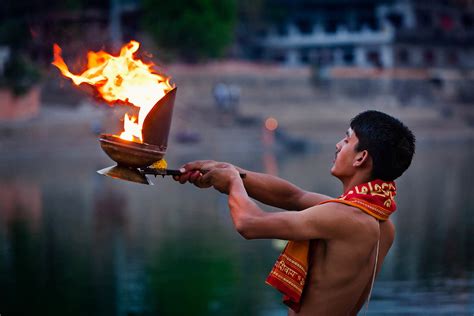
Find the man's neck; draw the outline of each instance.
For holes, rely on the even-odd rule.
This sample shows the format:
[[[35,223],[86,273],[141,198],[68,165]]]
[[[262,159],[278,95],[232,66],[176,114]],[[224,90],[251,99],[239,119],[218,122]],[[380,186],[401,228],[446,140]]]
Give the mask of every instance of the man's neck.
[[[341,180],[343,184],[343,191],[344,193],[355,186],[358,185],[371,181],[370,177],[365,175],[359,174],[358,175],[354,175],[353,177],[346,179],[341,179]]]

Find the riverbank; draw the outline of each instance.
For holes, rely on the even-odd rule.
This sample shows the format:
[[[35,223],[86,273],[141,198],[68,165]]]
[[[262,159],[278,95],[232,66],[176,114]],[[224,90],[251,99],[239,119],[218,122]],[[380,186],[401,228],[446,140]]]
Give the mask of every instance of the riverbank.
[[[322,87],[312,85],[310,69],[294,69],[260,65],[228,62],[196,66],[172,65],[164,70],[171,76],[178,88],[169,146],[173,146],[173,150],[186,153],[195,151],[212,153],[218,150],[244,152],[261,147],[261,137],[264,120],[269,117],[277,118],[279,135],[276,147],[283,138],[294,140],[308,149],[326,145],[332,145],[343,136],[350,119],[360,112],[369,109],[380,110],[399,118],[414,131],[419,144],[474,142],[474,106],[458,104],[441,104],[440,100],[431,104],[420,99],[404,106],[394,97],[383,93],[357,98],[331,94]],[[97,150],[97,133],[118,133],[121,129],[121,118],[127,107],[123,106],[110,107],[91,98],[86,91],[79,91],[53,71],[43,86],[43,102],[38,116],[30,120],[21,122],[0,122],[0,148],[4,154],[12,156],[37,152],[64,151],[80,148],[90,152]],[[213,89],[218,82],[239,87],[239,102],[233,114],[220,112],[213,97]],[[300,147],[289,146],[285,151]]]

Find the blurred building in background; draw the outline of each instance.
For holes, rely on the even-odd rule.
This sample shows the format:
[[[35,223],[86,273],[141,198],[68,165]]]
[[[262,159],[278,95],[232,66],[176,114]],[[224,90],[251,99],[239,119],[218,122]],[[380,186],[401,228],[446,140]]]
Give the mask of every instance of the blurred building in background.
[[[191,0],[180,2],[161,2],[154,0],[0,0],[0,87],[8,93],[19,91],[26,95],[38,86],[39,80],[26,62],[13,64],[12,57],[26,55],[46,77],[41,80],[41,100],[46,104],[79,104],[83,94],[68,85],[58,84],[57,70],[51,67],[53,44],[58,43],[73,72],[83,69],[87,51],[105,50],[115,52],[124,43],[134,39],[142,43],[145,51],[154,53],[152,58],[156,64],[195,64],[211,60],[225,63],[232,59],[236,66],[232,69],[250,73],[241,66],[251,60],[253,74],[260,77],[268,66],[293,71],[307,70],[304,79],[289,90],[309,105],[314,102],[313,93],[326,97],[342,97],[359,102],[372,101],[376,95],[387,104],[408,106],[413,104],[440,108],[444,117],[453,114],[446,104],[456,103],[470,105],[474,99],[474,17],[474,2],[467,0],[224,0],[217,1]],[[0,107],[3,117],[32,117],[38,113],[36,109],[18,112],[10,111],[23,106]],[[200,94],[211,95],[211,87]],[[23,104],[34,104],[27,98]],[[218,77],[211,85],[223,80]],[[275,78],[282,77],[275,71]],[[210,97],[206,104],[213,104]],[[266,67],[254,67],[260,63]]]
[[[360,0],[356,1],[338,0],[315,1],[293,0],[273,0],[274,4],[286,8],[286,15],[267,26],[259,36],[259,40],[253,42],[257,49],[257,57],[263,60],[294,66],[311,64],[322,66],[347,66],[384,68],[405,67],[415,68],[426,67],[474,67],[474,9],[467,1],[381,0]]]
[[[313,65],[322,67],[341,66],[388,69],[397,67],[420,68],[432,67],[453,68],[474,67],[474,7],[470,0],[447,0],[439,1],[415,0],[261,0],[249,1],[243,0],[224,8],[215,8],[215,16],[225,12],[232,16],[228,11],[239,11],[235,32],[221,33],[220,37],[234,37],[232,48],[222,52],[226,56],[270,62],[292,66]],[[198,0],[189,1],[189,5],[177,11],[178,4],[156,4],[150,0],[72,0],[68,2],[38,0],[20,1],[8,1],[0,5],[0,46],[22,47],[37,61],[50,63],[52,43],[59,43],[66,53],[82,55],[84,50],[113,47],[117,48],[124,42],[146,33],[156,40],[161,52],[168,50],[173,59],[179,59],[181,54],[192,51],[205,44],[205,37],[188,42],[184,40],[170,42],[153,33],[166,27],[168,32],[192,32],[201,22],[202,10],[211,10],[214,6],[206,7]],[[162,20],[169,19],[173,24],[150,24],[150,20]],[[219,44],[204,53],[214,58],[209,52],[220,50]],[[194,15],[194,20],[185,20],[184,13]],[[209,24],[208,30],[224,26]],[[180,45],[185,46],[180,50],[174,49]]]
[[[58,5],[35,14],[25,16],[30,30],[32,40],[28,41],[28,50],[35,60],[49,64],[52,59],[52,43],[59,43],[66,54],[77,55],[84,55],[85,51],[92,49],[97,50],[107,48],[118,48],[126,41],[134,38],[139,30],[139,0],[95,0],[84,3],[77,1],[78,8],[68,8],[62,5]]]

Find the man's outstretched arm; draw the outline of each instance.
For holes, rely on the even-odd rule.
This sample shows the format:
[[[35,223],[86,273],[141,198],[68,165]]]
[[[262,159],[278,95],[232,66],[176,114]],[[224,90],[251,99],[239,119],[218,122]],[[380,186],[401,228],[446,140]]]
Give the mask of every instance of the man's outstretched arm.
[[[194,183],[197,178],[201,175],[197,170],[210,170],[219,167],[234,167],[242,173],[246,174],[243,184],[247,192],[250,197],[263,203],[272,206],[287,210],[294,210],[299,211],[310,207],[316,205],[325,200],[331,199],[331,197],[321,194],[306,191],[287,181],[278,177],[266,174],[251,171],[225,163],[206,160],[207,161],[198,161],[189,163],[183,166],[187,172],[178,180],[182,183],[189,181]]]
[[[246,239],[272,238],[277,239],[295,240],[328,239],[342,235],[347,230],[346,212],[330,204],[318,206],[313,206],[299,212],[266,212],[260,209],[249,197],[236,168],[232,167],[216,168],[205,174],[197,179],[197,184],[210,184],[216,189],[221,192],[229,195],[229,205],[231,217],[237,231]]]
[[[246,173],[246,178],[242,181],[249,196],[265,204],[288,210],[295,210],[299,211],[318,204],[323,201],[331,198],[331,197],[321,194],[306,191],[291,183],[281,178],[267,174],[254,172],[237,167],[239,171]]]

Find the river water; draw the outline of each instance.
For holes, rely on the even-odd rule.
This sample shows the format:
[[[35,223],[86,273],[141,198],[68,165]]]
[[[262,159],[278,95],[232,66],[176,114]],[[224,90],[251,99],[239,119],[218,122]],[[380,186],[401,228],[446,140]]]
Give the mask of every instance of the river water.
[[[110,161],[98,150],[63,149],[39,155],[11,154],[0,158],[0,315],[7,315],[287,315],[277,292],[263,283],[282,246],[280,242],[269,240],[246,241],[234,231],[228,212],[226,197],[213,190],[200,190],[190,185],[181,185],[168,178],[155,180],[155,186],[137,185],[100,176],[94,171],[110,165]],[[398,182],[398,211],[392,216],[397,229],[396,240],[376,282],[367,315],[474,315],[474,173],[472,167],[474,156],[473,146],[464,144],[442,145],[421,144],[410,170]],[[195,158],[212,158],[230,161],[250,169],[275,173],[306,189],[338,196],[342,187],[328,173],[334,152],[333,148],[322,147],[317,152],[303,155],[218,151],[206,156],[202,153],[189,151],[169,157],[172,168]]]

